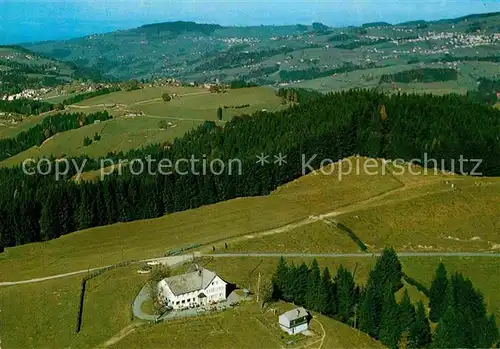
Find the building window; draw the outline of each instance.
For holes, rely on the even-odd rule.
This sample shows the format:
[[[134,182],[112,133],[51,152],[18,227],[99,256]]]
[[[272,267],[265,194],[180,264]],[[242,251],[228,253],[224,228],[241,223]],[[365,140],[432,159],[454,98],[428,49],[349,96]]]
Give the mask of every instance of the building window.
[[[177,306],[179,303],[179,301],[177,301],[176,304]]]
[[[186,303],[185,302],[185,300],[182,300],[182,304]]]
[[[188,297],[187,302],[191,302],[191,299],[189,298]]]

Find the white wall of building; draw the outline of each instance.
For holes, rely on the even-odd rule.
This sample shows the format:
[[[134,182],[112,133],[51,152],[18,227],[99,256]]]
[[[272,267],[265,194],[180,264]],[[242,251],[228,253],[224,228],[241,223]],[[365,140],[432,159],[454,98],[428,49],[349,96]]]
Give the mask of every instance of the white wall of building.
[[[165,280],[161,280],[158,285],[159,292],[159,296],[166,304],[174,309],[181,309],[185,307],[207,304],[211,302],[218,302],[226,299],[226,284],[220,277],[216,276],[205,289],[195,291],[177,295],[173,294]],[[198,298],[201,293],[205,294],[206,298]]]

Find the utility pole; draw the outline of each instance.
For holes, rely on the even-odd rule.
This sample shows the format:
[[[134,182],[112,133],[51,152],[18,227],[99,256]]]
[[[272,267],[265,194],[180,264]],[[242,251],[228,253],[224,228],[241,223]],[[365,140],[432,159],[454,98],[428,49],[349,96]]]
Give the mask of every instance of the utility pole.
[[[257,288],[256,292],[257,296],[257,303],[259,303],[260,289],[261,273],[259,272],[257,284]]]
[[[354,309],[355,314],[354,315],[354,327],[358,332],[358,337],[359,335],[359,329],[357,329],[357,311],[358,305],[356,302]]]

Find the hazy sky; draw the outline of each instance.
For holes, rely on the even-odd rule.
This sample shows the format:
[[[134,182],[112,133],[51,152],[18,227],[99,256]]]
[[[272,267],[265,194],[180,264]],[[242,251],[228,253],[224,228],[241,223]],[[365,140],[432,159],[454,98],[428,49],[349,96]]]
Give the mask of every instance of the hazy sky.
[[[0,0],[0,44],[44,40],[61,39],[134,27],[148,23],[179,20],[185,20],[226,25],[292,24],[301,23],[308,24],[317,21],[333,26],[358,25],[363,23],[382,20],[393,23],[411,20],[424,19],[429,20],[456,17],[468,14],[500,11],[500,0],[316,0],[305,1],[263,0],[221,0],[217,1],[205,0],[35,0]]]

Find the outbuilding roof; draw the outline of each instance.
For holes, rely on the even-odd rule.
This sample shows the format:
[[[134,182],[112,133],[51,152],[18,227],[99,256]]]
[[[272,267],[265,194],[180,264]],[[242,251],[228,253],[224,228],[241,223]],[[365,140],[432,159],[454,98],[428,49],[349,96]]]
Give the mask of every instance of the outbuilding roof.
[[[206,288],[212,281],[216,276],[215,272],[202,268],[198,270],[188,273],[167,278],[161,280],[166,283],[174,295],[178,296],[178,295],[201,290]]]

